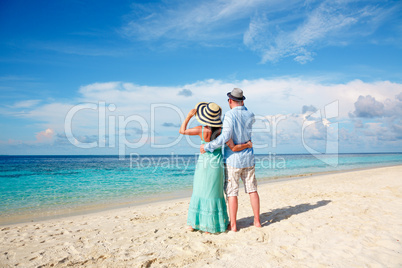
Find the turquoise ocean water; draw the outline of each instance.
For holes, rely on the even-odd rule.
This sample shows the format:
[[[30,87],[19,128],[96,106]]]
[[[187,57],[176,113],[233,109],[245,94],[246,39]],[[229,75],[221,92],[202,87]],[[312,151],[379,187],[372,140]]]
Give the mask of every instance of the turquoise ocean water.
[[[177,197],[179,193],[189,197],[191,193],[192,182],[197,155],[180,156],[176,155],[156,156],[147,156],[131,155],[122,160],[117,156],[0,156],[0,224],[50,217],[58,215],[68,215],[81,210],[88,211],[138,203],[144,203],[171,197]],[[330,155],[322,159],[318,159],[311,155],[256,155],[256,175],[259,182],[272,180],[285,177],[336,171],[340,171],[402,164],[402,153],[391,153],[389,154],[352,154]]]

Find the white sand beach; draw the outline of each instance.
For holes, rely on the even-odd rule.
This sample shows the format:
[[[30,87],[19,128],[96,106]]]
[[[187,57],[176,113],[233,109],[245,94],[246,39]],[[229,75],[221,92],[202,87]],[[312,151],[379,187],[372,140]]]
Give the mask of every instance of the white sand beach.
[[[322,175],[259,185],[259,192],[261,200],[261,210],[262,228],[252,226],[252,213],[248,197],[243,191],[239,196],[238,233],[230,232],[218,234],[207,234],[200,232],[188,232],[185,228],[189,198],[118,209],[83,215],[43,221],[10,225],[0,227],[0,267],[64,267],[68,266],[85,267],[203,267],[208,265],[212,267],[402,267],[402,166],[396,166]]]

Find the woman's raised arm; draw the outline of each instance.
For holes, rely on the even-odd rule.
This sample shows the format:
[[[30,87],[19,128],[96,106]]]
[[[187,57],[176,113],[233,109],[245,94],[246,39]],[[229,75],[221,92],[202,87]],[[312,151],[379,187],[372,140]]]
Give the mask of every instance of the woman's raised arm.
[[[187,129],[188,122],[189,122],[191,118],[195,115],[197,111],[196,109],[191,109],[193,110],[190,110],[186,118],[183,122],[180,128],[179,133],[185,135],[200,135],[202,131],[202,128],[199,126],[189,129]]]

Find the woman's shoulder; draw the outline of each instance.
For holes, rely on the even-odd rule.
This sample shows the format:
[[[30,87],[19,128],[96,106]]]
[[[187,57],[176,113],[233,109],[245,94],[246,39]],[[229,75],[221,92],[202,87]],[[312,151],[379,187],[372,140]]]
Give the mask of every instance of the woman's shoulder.
[[[205,140],[209,139],[211,135],[212,131],[210,127],[206,126],[203,126],[203,132],[204,136],[203,136]]]
[[[211,135],[212,131],[211,131],[210,127],[206,126],[202,126],[203,128],[203,135],[202,137],[205,142],[209,142],[210,140]]]

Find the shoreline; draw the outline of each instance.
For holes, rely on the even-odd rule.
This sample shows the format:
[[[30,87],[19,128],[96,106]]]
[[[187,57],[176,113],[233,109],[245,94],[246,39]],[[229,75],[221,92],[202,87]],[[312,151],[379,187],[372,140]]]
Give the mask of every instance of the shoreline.
[[[239,208],[237,216],[238,233],[227,231],[223,233],[209,234],[197,231],[193,232],[186,231],[186,221],[189,198],[179,199],[81,215],[30,223],[22,223],[0,227],[0,263],[6,267],[65,267],[69,266],[78,267],[237,267],[243,266],[266,267],[401,267],[402,235],[402,226],[400,222],[402,215],[402,165],[363,170],[304,177],[261,184],[259,190],[261,205],[260,215],[262,228],[254,228],[249,196],[240,190],[239,197]]]
[[[362,167],[349,169],[341,170],[326,171],[322,172],[308,173],[278,177],[271,178],[273,177],[260,178],[258,182],[262,184],[267,183],[272,183],[276,182],[293,180],[302,179],[308,177],[313,177],[325,175],[336,174],[340,173],[339,174],[351,172],[368,170],[380,168],[395,167],[402,166],[402,164],[393,164],[389,165],[380,166],[366,167]]]
[[[0,227],[19,224],[40,222],[49,220],[58,219],[99,213],[116,210],[161,203],[190,198],[192,193],[192,188],[188,189],[184,189],[172,192],[160,193],[156,193],[147,198],[139,197],[128,200],[129,199],[124,199],[119,202],[115,202],[111,204],[89,204],[72,208],[55,208],[54,209],[32,214],[27,213],[19,215],[13,215],[10,217],[0,217]],[[355,168],[347,170],[340,170],[292,175],[288,176],[274,177],[257,178],[258,185],[270,184],[303,179],[334,174],[340,174],[357,171],[361,171],[382,168],[401,166],[402,165],[391,165],[371,167]],[[243,185],[240,181],[240,189],[243,190]],[[54,213],[55,210],[63,212]]]
[[[0,154],[0,157],[120,157],[120,155],[118,154],[105,154],[107,155],[99,154],[80,154],[74,155],[68,154],[62,155],[64,154],[53,154],[55,155],[41,154],[21,155],[15,154],[17,155],[9,154]],[[348,152],[340,153],[342,152],[336,153],[328,153],[328,155],[343,155],[366,154],[402,154],[402,150],[397,152],[352,152],[346,153]],[[306,153],[274,153],[277,155],[312,155],[308,152],[304,152]],[[143,156],[171,156],[172,152],[168,154],[143,154]],[[192,156],[199,153],[197,150],[194,154],[176,154],[172,153],[176,156]],[[266,155],[270,155],[269,154],[255,153],[256,156]],[[128,158],[131,156],[129,155],[125,155],[123,156]]]

